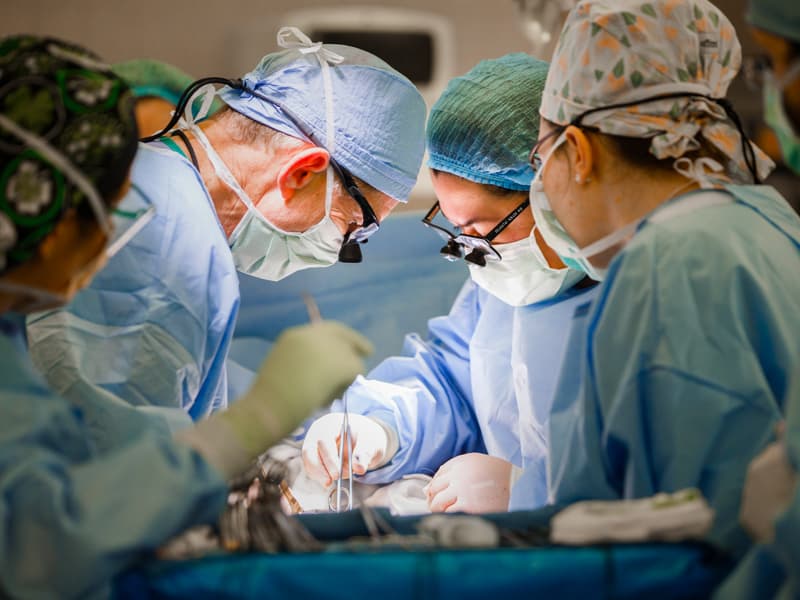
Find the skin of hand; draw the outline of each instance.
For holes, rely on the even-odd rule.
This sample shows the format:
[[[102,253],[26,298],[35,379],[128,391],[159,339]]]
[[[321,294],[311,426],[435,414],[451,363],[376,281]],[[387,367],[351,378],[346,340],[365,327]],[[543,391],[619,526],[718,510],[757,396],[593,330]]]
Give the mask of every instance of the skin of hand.
[[[798,485],[798,474],[792,467],[788,459],[785,441],[780,439],[771,444],[751,462],[748,468],[742,499],[740,522],[748,533],[755,541],[763,543],[773,541],[775,533],[775,520],[789,505]],[[783,426],[778,429],[779,437],[782,433]]]
[[[469,453],[449,460],[439,469],[427,488],[428,505],[432,512],[458,512],[477,513],[500,512],[508,510],[512,464],[502,459],[478,453]]]
[[[303,444],[302,454],[304,467],[308,476],[326,487],[330,486],[338,477],[340,436],[342,427],[343,413],[331,413],[316,420],[309,428]],[[355,414],[349,414],[349,424],[351,439],[350,447],[344,448],[343,473],[348,474],[348,463],[352,450],[353,462],[353,474],[361,475],[385,462],[389,440],[385,429],[377,422],[369,417]]]

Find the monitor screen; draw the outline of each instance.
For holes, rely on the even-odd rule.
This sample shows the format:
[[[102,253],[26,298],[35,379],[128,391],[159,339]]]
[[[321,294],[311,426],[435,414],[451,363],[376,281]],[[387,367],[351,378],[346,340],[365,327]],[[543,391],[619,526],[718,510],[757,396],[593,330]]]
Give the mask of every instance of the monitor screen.
[[[433,39],[430,33],[407,31],[358,31],[315,29],[309,33],[312,40],[330,44],[342,44],[359,48],[376,55],[411,80],[414,84],[423,85],[431,82],[433,75]]]

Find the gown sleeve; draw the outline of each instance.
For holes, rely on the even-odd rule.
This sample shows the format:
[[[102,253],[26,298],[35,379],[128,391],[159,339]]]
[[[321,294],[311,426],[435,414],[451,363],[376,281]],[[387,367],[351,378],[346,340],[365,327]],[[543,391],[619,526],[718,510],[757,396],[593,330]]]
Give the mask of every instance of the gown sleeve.
[[[349,411],[379,419],[398,433],[399,451],[388,464],[365,475],[362,480],[368,483],[383,483],[395,480],[406,474],[415,473],[433,474],[446,460],[462,453],[485,450],[472,407],[472,395],[470,379],[470,342],[480,311],[480,294],[476,285],[468,281],[456,299],[449,315],[430,319],[427,340],[413,333],[406,337],[402,354],[385,360],[364,378],[359,378],[347,391]],[[337,401],[332,410],[341,409],[341,404]]]

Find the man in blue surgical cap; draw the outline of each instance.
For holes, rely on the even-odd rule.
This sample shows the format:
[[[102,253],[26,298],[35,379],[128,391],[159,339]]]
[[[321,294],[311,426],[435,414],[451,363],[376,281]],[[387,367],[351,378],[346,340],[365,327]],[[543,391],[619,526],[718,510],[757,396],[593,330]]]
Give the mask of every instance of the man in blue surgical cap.
[[[195,421],[228,404],[225,363],[239,304],[238,271],[275,282],[301,269],[333,265],[342,255],[353,262],[359,243],[367,238],[397,203],[406,200],[417,176],[424,149],[425,104],[413,84],[377,57],[353,47],[315,44],[296,28],[282,28],[277,41],[285,50],[265,56],[254,70],[237,80],[209,78],[211,82],[227,84],[217,92],[203,80],[187,89],[188,108],[178,105],[178,128],[151,143],[141,144],[132,171],[133,191],[120,203],[121,215],[139,215],[153,209],[155,215],[109,263],[104,271],[64,309],[30,317],[27,330],[32,358],[52,387],[80,406],[102,445],[108,436],[119,435],[103,416],[109,392],[123,401],[159,414],[176,426],[189,424],[183,410]],[[212,117],[201,120],[216,95],[227,105]]]

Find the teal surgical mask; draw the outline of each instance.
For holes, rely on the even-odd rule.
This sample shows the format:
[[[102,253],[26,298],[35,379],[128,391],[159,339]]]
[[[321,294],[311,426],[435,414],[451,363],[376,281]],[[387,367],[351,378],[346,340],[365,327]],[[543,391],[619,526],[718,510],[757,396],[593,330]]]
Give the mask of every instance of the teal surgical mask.
[[[783,92],[786,86],[800,76],[800,60],[796,60],[789,68],[785,74],[780,80],[776,79],[772,73],[768,71],[764,80],[763,90],[764,98],[764,111],[765,121],[775,133],[778,139],[785,163],[795,173],[800,174],[800,136],[795,130],[786,112],[783,100]]]
[[[567,266],[581,271],[596,281],[602,281],[606,270],[597,268],[589,261],[588,257],[566,231],[556,217],[543,187],[542,175],[548,163],[558,147],[566,141],[566,134],[562,133],[557,139],[539,167],[530,188],[530,199],[536,227],[547,245],[555,251]],[[534,231],[531,231],[531,239],[535,244]]]

